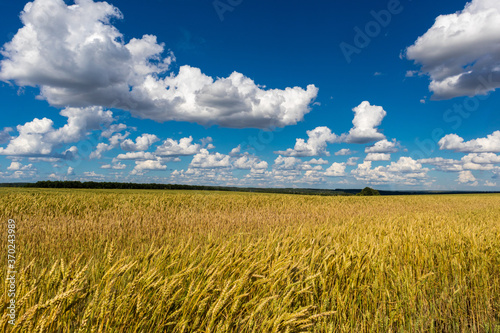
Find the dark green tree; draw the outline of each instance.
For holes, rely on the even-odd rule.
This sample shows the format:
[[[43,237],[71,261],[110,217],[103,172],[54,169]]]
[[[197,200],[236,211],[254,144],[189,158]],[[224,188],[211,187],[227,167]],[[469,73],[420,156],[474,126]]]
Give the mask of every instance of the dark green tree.
[[[369,187],[365,187],[360,193],[356,194],[358,196],[380,196],[380,193],[376,190]]]

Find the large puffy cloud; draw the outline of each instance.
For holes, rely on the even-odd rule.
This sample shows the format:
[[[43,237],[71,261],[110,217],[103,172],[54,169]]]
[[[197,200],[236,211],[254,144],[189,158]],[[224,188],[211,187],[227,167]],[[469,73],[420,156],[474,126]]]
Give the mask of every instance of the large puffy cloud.
[[[239,186],[248,185],[254,185],[251,181],[258,181],[267,177],[268,173],[266,170],[269,164],[252,155],[246,154],[240,154],[233,149],[233,156],[219,153],[211,153],[206,149],[202,148],[199,153],[194,156],[187,170],[174,170],[171,175],[172,179],[176,182],[181,181],[185,183],[228,185],[235,185]],[[250,171],[242,178],[235,178],[232,172],[237,169]]]
[[[113,159],[113,162],[116,162],[120,160],[137,160],[135,161],[144,160],[157,160],[157,156],[153,153],[149,152],[139,151],[137,152],[129,152],[124,154],[120,154]]]
[[[12,169],[8,169],[8,170],[13,172],[7,173],[9,172],[0,172],[0,178],[9,179],[15,179],[17,180],[22,179],[29,180],[36,176],[37,172],[37,170],[31,167],[28,168],[16,170]]]
[[[337,143],[342,142],[362,144],[380,140],[373,149],[375,150],[381,148],[380,152],[386,151],[389,152],[397,151],[398,143],[394,140],[390,142],[386,140],[384,135],[378,131],[377,127],[379,126],[386,115],[386,111],[380,106],[372,105],[369,102],[365,101],[353,109],[355,115],[352,122],[354,126],[350,130],[349,132],[338,136],[325,126],[321,126],[307,132],[308,137],[307,141],[301,138],[297,138],[294,148],[289,148],[283,151],[276,151],[273,153],[288,156],[294,156],[299,157],[324,155],[329,156],[330,154],[326,149],[328,143]],[[352,153],[349,149],[343,149],[335,153],[335,155],[348,155]]]
[[[365,148],[365,153],[395,153],[399,151],[400,144],[394,139],[391,142],[385,139],[377,142],[373,145]]]
[[[92,171],[86,171],[88,172],[83,172],[83,176],[86,178],[92,178],[97,180],[97,179],[101,181],[105,179],[105,175],[101,174],[97,174],[96,172]],[[50,178],[58,178],[58,176],[53,173],[54,174],[49,175]]]
[[[108,127],[114,120],[113,116],[111,111],[105,111],[100,107],[74,108],[70,108],[63,109],[60,113],[63,116],[68,118],[67,123],[63,127],[47,134],[47,139],[54,142],[61,142],[65,143],[72,142],[76,142],[82,139],[86,135],[88,131],[100,129],[104,127]]]
[[[459,160],[447,159],[440,157],[425,159],[418,160],[419,164],[420,163],[428,164],[436,166],[437,170],[449,172],[455,172],[467,170],[499,170],[500,168],[494,164],[500,164],[500,156],[493,153],[472,153],[467,155],[466,155]]]
[[[200,152],[202,145],[200,144],[193,144],[193,139],[190,135],[189,137],[182,138],[178,141],[170,138],[164,141],[161,145],[157,147],[156,152],[157,156],[183,156],[194,155]]]
[[[223,168],[231,166],[230,156],[225,154],[217,153],[212,154],[206,149],[201,149],[199,153],[194,156],[189,166],[192,168]]]
[[[347,166],[355,166],[357,164],[357,160],[359,160],[359,157],[352,157],[348,159],[346,163]]]
[[[484,138],[480,138],[466,141],[461,137],[455,134],[449,134],[442,138],[438,143],[441,150],[452,150],[457,152],[472,153],[496,153],[500,152],[500,131],[496,131]]]
[[[462,158],[466,163],[485,164],[500,164],[500,155],[497,155],[493,153],[474,153],[466,155]]]
[[[238,169],[244,169],[253,170],[266,169],[268,168],[268,164],[266,161],[262,161],[259,159],[253,156],[244,155],[236,159],[233,163],[234,167]]]
[[[16,34],[10,42],[4,45],[2,55],[6,58],[1,63],[0,79],[5,80],[14,80],[18,85],[41,86],[45,97],[54,102],[63,99],[72,94],[77,95],[79,91],[85,94],[94,94],[98,91],[116,94],[114,93],[128,87],[122,86],[128,77],[135,72],[132,52],[120,41],[123,37],[116,28],[109,24],[110,19],[121,18],[121,13],[113,6],[105,2],[79,1],[73,6],[68,6],[61,0],[44,0],[27,3],[20,17],[24,25]],[[162,51],[162,47],[151,54],[153,55]],[[149,46],[154,46],[156,42],[150,40]]]
[[[407,48],[406,54],[407,58],[422,66],[422,72],[430,76],[431,82],[429,88],[434,94],[433,99],[447,99],[459,96],[470,96],[486,93],[500,87],[500,30],[500,2],[496,0],[473,0],[460,12],[452,14],[437,16],[434,25],[411,46]]]
[[[131,151],[117,155],[113,160],[114,163],[120,160],[130,160],[143,161],[147,160],[170,161],[178,162],[180,156],[198,155],[204,150],[214,148],[210,143],[213,139],[209,137],[201,139],[202,144],[194,143],[192,136],[181,138],[180,140],[176,140],[169,138],[156,148],[155,152],[148,152],[143,150],[149,149],[151,145],[159,140],[156,135],[148,134],[144,134],[137,138],[135,143],[131,140],[126,140],[121,143],[120,148]],[[206,149],[202,148],[206,145]],[[117,146],[115,145],[110,145],[108,146]]]
[[[434,165],[439,171],[454,172],[462,171],[463,169],[463,164],[459,161],[451,159],[446,159],[441,157],[437,157],[435,158],[421,159],[417,161],[420,163]]]
[[[238,145],[238,146],[232,149],[229,154],[231,156],[240,156],[241,154],[241,145]]]
[[[274,160],[273,168],[277,170],[303,170],[307,171],[310,170],[314,170],[318,171],[322,169],[321,165],[318,164],[316,160],[305,162],[298,158],[294,157],[284,157],[280,155]]]
[[[53,131],[53,121],[47,118],[40,119],[36,118],[33,121],[25,123],[24,125],[18,125],[17,129],[20,134],[16,137],[11,138],[6,148],[0,148],[0,154],[5,155],[17,156],[30,155],[47,155],[52,153],[54,142],[47,142],[43,140],[46,134]]]
[[[101,158],[103,153],[111,150],[119,146],[122,141],[131,133],[128,132],[124,134],[119,133],[115,134],[110,137],[108,137],[109,143],[106,143],[102,142],[98,143],[95,150],[90,154],[89,158],[92,159],[96,158],[99,159]],[[109,129],[104,131],[101,134],[102,137],[106,137]],[[123,128],[121,127],[115,127],[116,130],[120,130]]]
[[[460,183],[465,184],[467,184],[473,186],[477,186],[478,184],[478,183],[471,171],[461,171],[459,174],[457,181]]]
[[[327,161],[320,159],[318,160],[314,159],[307,161],[303,161],[299,158],[295,157],[284,157],[280,155],[275,159],[272,171],[264,173],[260,179],[265,180],[267,184],[288,184],[292,183],[313,184],[321,182],[322,183],[327,182],[326,177],[341,177],[346,176],[345,170],[346,168],[346,163],[333,163],[325,170],[323,170],[322,164],[328,164]]]
[[[126,168],[126,165],[118,162],[119,163],[110,164],[106,164],[101,166],[102,169],[107,169],[122,170]]]
[[[37,118],[30,122],[17,126],[18,136],[11,137],[7,147],[0,147],[0,155],[21,156],[43,156],[52,155],[55,149],[62,144],[67,143],[76,142],[82,139],[90,132],[110,125],[114,120],[111,111],[105,111],[100,107],[90,107],[86,108],[68,108],[64,109],[59,113],[63,116],[68,118],[66,123],[62,128],[54,129],[54,122],[46,117],[41,119]],[[59,154],[58,157],[64,157]]]
[[[381,123],[387,113],[381,106],[371,105],[368,101],[364,101],[358,106],[353,109],[355,115],[353,121],[353,127],[348,134],[342,134],[342,141],[350,143],[368,143],[374,141],[385,139],[385,136],[376,129]]]
[[[171,175],[174,181],[182,181],[186,183],[230,185],[249,185],[248,181],[251,180],[261,179],[266,173],[269,164],[252,155],[236,153],[232,156],[216,152],[211,154],[208,149],[202,148],[198,154],[194,155],[192,160],[187,170],[174,170]],[[235,169],[249,170],[249,173],[245,175],[243,179],[235,178],[232,173]]]
[[[284,157],[280,155],[275,159],[273,168],[283,170],[292,170],[299,169],[303,162],[301,159],[294,157]]]
[[[324,175],[327,176],[334,177],[338,177],[345,176],[346,175],[345,171],[346,167],[345,163],[338,163],[334,162],[330,167],[326,169]]]
[[[149,134],[145,133],[138,137],[137,137],[135,142],[130,139],[127,139],[123,141],[120,145],[121,148],[126,151],[143,151],[148,149],[151,145],[160,140],[157,136],[153,134]]]
[[[481,153],[479,154],[473,153],[462,157],[463,168],[466,170],[500,170],[500,167],[494,165],[496,164],[500,164],[500,156],[492,153]]]
[[[202,73],[200,69],[186,65],[180,67],[178,73],[169,72],[169,66],[175,59],[171,53],[163,57],[165,46],[158,43],[155,36],[145,35],[139,39],[134,38],[125,44],[123,35],[110,23],[111,19],[123,17],[117,8],[105,2],[94,2],[90,0],[77,0],[75,5],[68,6],[61,0],[36,0],[27,4],[21,14],[23,25],[9,43],[5,44],[2,51],[4,58],[0,64],[0,80],[12,81],[21,86],[40,86],[41,94],[51,105],[83,107],[95,105],[119,108],[130,111],[132,115],[157,121],[173,120],[195,122],[205,125],[217,125],[240,128],[246,127],[269,128],[297,124],[310,110],[310,105],[316,97],[318,90],[313,84],[304,89],[298,87],[266,90],[241,73],[234,72],[229,77],[214,79]]]
[[[408,175],[415,175],[417,178],[419,174],[423,178],[428,170],[427,168],[422,168],[422,165],[410,157],[401,157],[397,162],[393,162],[388,166],[386,167],[387,171],[391,172],[395,172],[404,173]]]
[[[229,169],[211,168],[189,168],[186,170],[174,170],[171,174],[171,178],[174,183],[180,182],[188,184],[194,184],[198,185],[202,184],[221,185],[229,186],[234,185],[241,185],[241,180],[234,177]]]
[[[322,126],[306,132],[309,138],[308,137],[307,141],[301,138],[296,139],[296,142],[294,148],[289,148],[284,151],[276,151],[275,154],[280,154],[286,156],[312,156],[325,155],[329,156],[329,152],[326,149],[327,143],[332,143],[338,140],[338,138],[328,127]]]
[[[306,162],[307,164],[314,165],[319,165],[328,164],[328,161],[325,160],[321,158],[317,159],[314,158]]]
[[[341,156],[350,155],[354,153],[354,152],[349,149],[345,148],[343,149],[342,149],[336,152],[335,153],[336,156]]]
[[[23,165],[19,162],[15,161],[14,160],[8,168],[7,166],[7,170],[13,171],[17,171],[19,170],[23,171],[30,170],[33,168],[33,164]]]
[[[379,166],[372,169],[372,161],[364,161],[363,163],[359,164],[357,168],[351,171],[351,174],[358,180],[375,184],[392,183],[401,183],[407,185],[415,185],[423,182],[426,180],[429,169],[423,168],[421,164],[409,157],[401,157],[397,162],[393,162],[387,166]]]
[[[132,175],[142,175],[146,172],[149,171],[160,170],[164,170],[168,167],[166,165],[162,164],[162,162],[158,160],[146,160],[142,161],[135,161],[136,165],[132,171],[131,172]]]
[[[389,161],[390,159],[391,153],[395,153],[399,151],[400,144],[394,139],[391,141],[385,139],[377,142],[373,145],[369,146],[365,148],[365,152],[368,155],[365,157],[365,161]]]
[[[116,133],[120,132],[128,128],[130,128],[134,130],[138,129],[134,127],[130,127],[124,124],[120,123],[118,124],[113,124],[108,127],[101,132],[101,136],[106,138],[110,138],[111,137]]]
[[[391,157],[390,154],[382,153],[368,153],[364,160],[367,161],[389,161]]]

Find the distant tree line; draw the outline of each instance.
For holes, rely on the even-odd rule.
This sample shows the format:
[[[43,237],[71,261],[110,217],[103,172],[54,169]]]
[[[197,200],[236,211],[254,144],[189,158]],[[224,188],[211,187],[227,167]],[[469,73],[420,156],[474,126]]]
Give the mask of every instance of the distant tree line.
[[[27,184],[26,187],[45,188],[66,188],[89,189],[153,189],[157,190],[174,189],[210,190],[211,186],[195,186],[187,185],[167,184],[145,183],[142,184],[138,183],[107,182],[97,182],[91,181],[87,182],[75,181],[39,181],[35,183]]]
[[[69,181],[39,181],[35,183],[18,182],[10,183],[0,183],[0,187],[22,187],[45,188],[61,188],[116,189],[141,189],[164,190],[172,189],[173,190],[201,190],[224,191],[256,192],[261,193],[272,193],[295,194],[311,195],[332,196],[349,196],[353,195],[364,196],[383,195],[381,196],[400,195],[425,195],[448,194],[469,194],[492,193],[500,193],[500,191],[453,191],[419,190],[401,191],[377,190],[367,187],[363,189],[319,189],[297,188],[263,188],[241,187],[207,186],[193,185],[165,184],[145,183],[147,184],[111,182],[91,182]]]
[[[270,193],[299,194],[330,196],[349,196],[354,194],[341,191],[333,190],[290,188],[261,188],[239,187],[208,186],[196,185],[170,184],[144,183],[101,182],[95,182],[91,181],[87,182],[75,181],[37,181],[39,182],[25,184],[24,187],[41,188],[62,188],[85,189],[137,189],[160,190],[201,190],[224,191],[236,191],[247,192]]]

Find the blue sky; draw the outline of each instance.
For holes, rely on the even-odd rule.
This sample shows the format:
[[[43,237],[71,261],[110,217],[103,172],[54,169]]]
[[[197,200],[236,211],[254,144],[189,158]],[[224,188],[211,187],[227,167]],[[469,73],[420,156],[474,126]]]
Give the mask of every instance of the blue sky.
[[[357,188],[369,185],[381,189],[456,190],[500,190],[500,119],[499,106],[500,66],[500,0],[449,1],[343,1],[333,2],[218,0],[214,1],[168,0],[122,1],[88,1],[36,0],[32,3],[10,2],[1,4],[0,39],[0,92],[2,115],[0,126],[0,182],[47,180],[120,181],[278,187]]]

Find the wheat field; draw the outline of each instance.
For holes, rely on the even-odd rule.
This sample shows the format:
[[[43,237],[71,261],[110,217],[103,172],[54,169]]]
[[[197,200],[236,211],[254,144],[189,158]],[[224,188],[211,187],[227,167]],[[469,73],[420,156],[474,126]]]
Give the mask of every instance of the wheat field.
[[[2,220],[2,251],[7,252],[7,219],[16,220],[17,289],[15,326],[9,325],[7,288],[6,283],[1,295],[0,330],[11,332],[500,332],[500,195],[473,195],[366,197],[324,197],[293,195],[183,191],[12,189],[0,189],[0,212]],[[6,280],[7,255],[2,254],[0,276]]]

